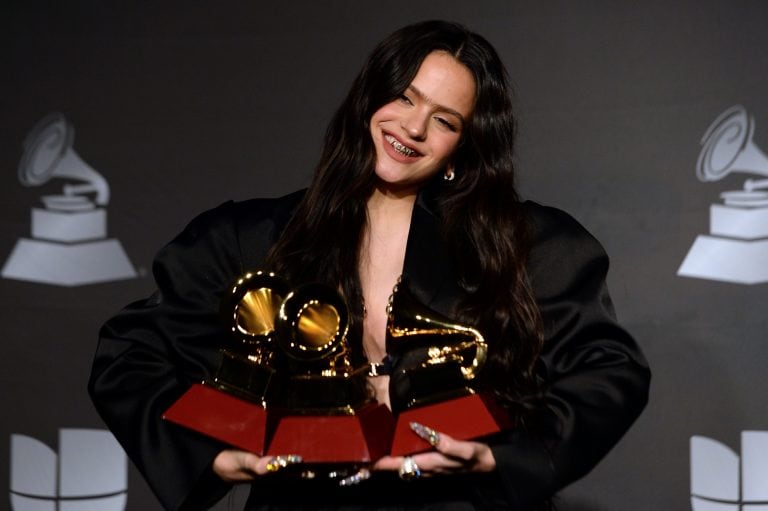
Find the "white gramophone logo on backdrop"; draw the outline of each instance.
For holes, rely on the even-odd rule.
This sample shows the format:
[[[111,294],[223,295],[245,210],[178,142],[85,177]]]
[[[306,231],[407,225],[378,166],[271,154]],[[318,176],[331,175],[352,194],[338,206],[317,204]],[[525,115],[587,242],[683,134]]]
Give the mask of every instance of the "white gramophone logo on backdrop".
[[[33,207],[31,213],[31,239],[23,238],[19,239],[0,273],[5,278],[67,286],[75,286],[137,277],[137,274],[118,239],[107,239],[107,216],[105,207],[109,201],[109,185],[103,177],[80,158],[73,148],[74,129],[61,114],[55,113],[46,117],[35,126],[24,141],[24,152],[18,168],[18,176],[23,186],[39,186],[54,178],[63,178],[81,182],[64,184],[62,194],[41,196],[44,208]]]
[[[676,274],[683,276],[744,284],[754,284],[768,282],[768,179],[745,179],[742,190],[726,191],[720,194],[724,204],[712,204],[710,208],[710,234],[697,237]],[[733,172],[764,176],[768,176],[768,158],[752,140],[754,132],[754,118],[748,114],[744,107],[736,105],[723,112],[710,126],[702,138],[702,148],[697,163],[697,177],[702,181],[716,181]]]
[[[21,435],[11,435],[10,499],[13,511],[32,511],[60,509],[70,511],[124,511],[127,498],[127,459],[124,452],[110,432],[104,430],[86,429],[60,429],[59,434],[59,454],[33,437]]]
[[[741,457],[727,446],[715,440],[702,436],[692,436],[690,443],[691,475],[691,503],[693,511],[768,511],[768,431],[743,431],[741,435]]]

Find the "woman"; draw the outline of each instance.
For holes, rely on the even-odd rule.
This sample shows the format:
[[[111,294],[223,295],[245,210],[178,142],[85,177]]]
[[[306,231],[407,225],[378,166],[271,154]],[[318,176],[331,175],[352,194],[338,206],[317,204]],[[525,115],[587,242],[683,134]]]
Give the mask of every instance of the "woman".
[[[650,372],[634,340],[616,323],[604,282],[608,261],[600,245],[574,220],[560,211],[518,200],[513,183],[513,119],[506,72],[495,50],[481,37],[456,24],[434,21],[407,26],[388,37],[374,50],[329,126],[321,159],[309,190],[278,199],[227,203],[200,216],[158,254],[154,268],[159,291],[147,300],[132,304],[103,327],[89,389],[101,414],[167,508],[203,509],[222,495],[233,482],[252,483],[248,509],[354,508],[505,509],[525,510],[542,508],[559,489],[588,472],[619,439],[645,406]],[[407,458],[385,457],[374,464],[371,480],[341,488],[322,481],[288,481],[268,473],[301,457],[266,458],[243,452],[161,421],[161,413],[193,383],[209,376],[217,365],[216,349],[227,334],[217,315],[220,298],[239,274],[258,268],[270,269],[293,282],[323,281],[341,290],[351,310],[350,339],[355,364],[384,360],[385,304],[398,277],[403,274],[418,299],[438,312],[476,326],[489,342],[489,358],[475,386],[493,392],[519,422],[518,428],[480,441],[459,441],[429,429],[416,428],[436,445],[434,451]],[[399,385],[380,375],[371,381],[379,402],[398,399]],[[423,475],[418,481],[402,482],[394,473],[416,471]]]

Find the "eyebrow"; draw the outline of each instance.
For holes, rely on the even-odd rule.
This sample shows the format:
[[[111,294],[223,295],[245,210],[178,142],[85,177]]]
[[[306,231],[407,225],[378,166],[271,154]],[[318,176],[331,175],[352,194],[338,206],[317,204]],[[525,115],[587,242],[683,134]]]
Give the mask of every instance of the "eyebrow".
[[[422,100],[436,107],[440,110],[457,117],[463,125],[466,124],[466,120],[462,114],[455,110],[446,106],[434,103],[427,95],[412,84],[406,89],[411,91],[415,94]]]

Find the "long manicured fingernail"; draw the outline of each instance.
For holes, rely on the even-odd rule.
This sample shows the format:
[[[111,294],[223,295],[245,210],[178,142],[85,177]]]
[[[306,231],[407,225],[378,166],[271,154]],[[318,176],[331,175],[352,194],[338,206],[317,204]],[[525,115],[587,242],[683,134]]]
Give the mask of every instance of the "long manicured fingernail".
[[[414,433],[416,433],[419,437],[428,442],[431,446],[436,447],[440,440],[440,436],[438,432],[417,422],[410,422],[410,427]]]
[[[371,474],[369,470],[364,467],[354,474],[339,481],[339,486],[352,486],[357,484],[370,478]]]
[[[293,454],[288,455],[281,455],[273,457],[267,464],[266,467],[267,472],[273,473],[292,464],[300,463],[304,460],[301,456]]]

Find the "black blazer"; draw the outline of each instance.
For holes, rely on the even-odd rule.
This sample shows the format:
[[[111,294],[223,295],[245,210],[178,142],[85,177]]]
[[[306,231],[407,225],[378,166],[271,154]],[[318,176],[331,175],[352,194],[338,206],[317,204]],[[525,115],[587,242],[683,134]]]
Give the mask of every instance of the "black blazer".
[[[332,509],[345,504],[345,509],[385,507],[424,509],[536,509],[562,487],[587,473],[618,441],[646,404],[650,373],[644,358],[631,336],[617,324],[605,283],[609,260],[598,242],[569,215],[528,201],[523,205],[533,224],[535,239],[529,262],[529,274],[546,328],[546,340],[537,368],[542,384],[534,399],[537,404],[527,430],[519,428],[489,439],[497,464],[497,471],[491,474],[438,477],[405,483],[389,475],[378,475],[355,488],[337,488],[322,482],[288,482],[266,476],[253,484],[248,509]],[[239,203],[228,202],[199,216],[158,254],[152,269],[159,289],[149,298],[131,304],[103,326],[88,388],[97,409],[167,509],[205,509],[229,489],[210,469],[213,458],[225,445],[161,420],[162,413],[192,384],[212,375],[219,363],[218,348],[229,335],[219,317],[220,298],[240,274],[260,267],[266,253],[279,236],[301,196],[299,192],[277,199],[256,199]],[[449,317],[464,293],[459,284],[460,270],[439,236],[439,219],[425,194],[420,195],[414,208],[403,272],[418,300]]]

